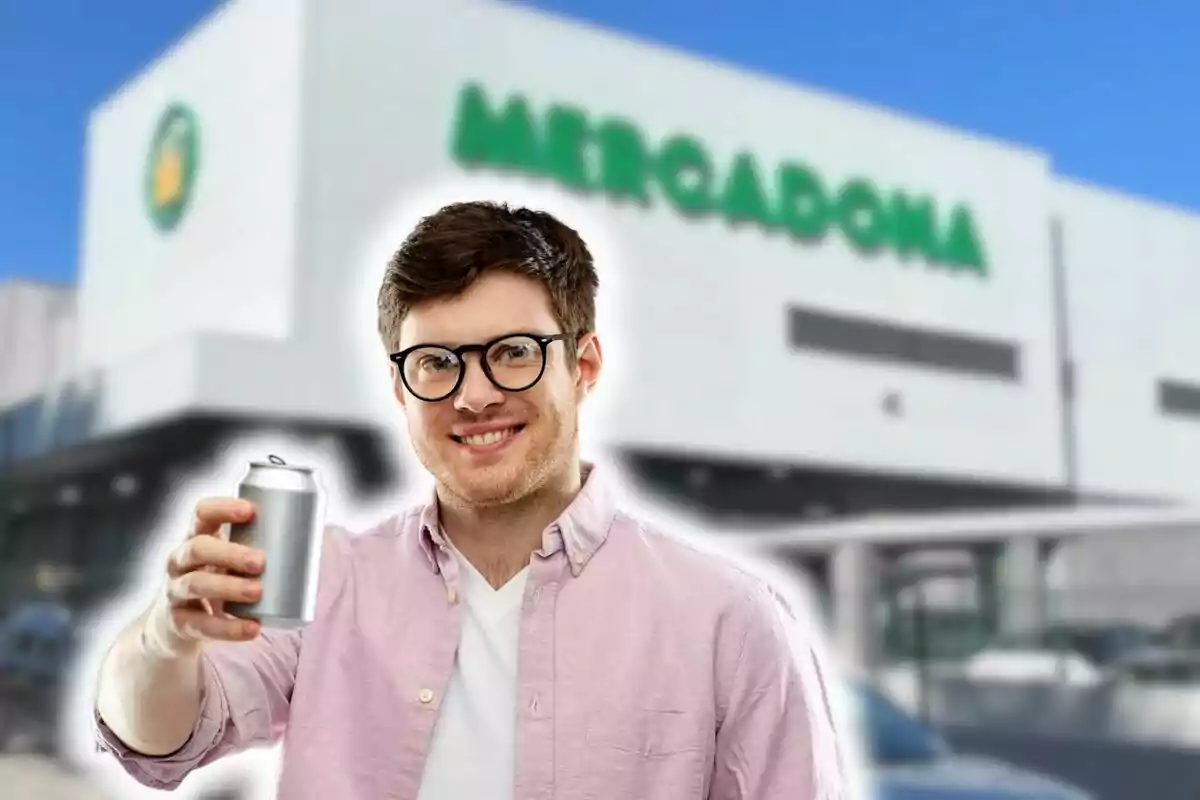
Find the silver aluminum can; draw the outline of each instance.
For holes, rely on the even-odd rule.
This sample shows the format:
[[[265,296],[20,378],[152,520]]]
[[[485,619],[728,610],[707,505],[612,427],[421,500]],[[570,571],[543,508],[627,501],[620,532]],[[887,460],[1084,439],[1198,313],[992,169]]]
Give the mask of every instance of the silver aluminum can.
[[[313,620],[323,530],[321,492],[311,468],[287,464],[278,456],[270,456],[267,461],[251,463],[246,475],[238,486],[238,497],[249,501],[255,506],[255,514],[250,522],[230,525],[230,541],[265,551],[265,569],[261,575],[262,591],[259,601],[252,603],[226,603],[225,611],[240,618],[259,620],[265,627],[286,628],[302,627]]]

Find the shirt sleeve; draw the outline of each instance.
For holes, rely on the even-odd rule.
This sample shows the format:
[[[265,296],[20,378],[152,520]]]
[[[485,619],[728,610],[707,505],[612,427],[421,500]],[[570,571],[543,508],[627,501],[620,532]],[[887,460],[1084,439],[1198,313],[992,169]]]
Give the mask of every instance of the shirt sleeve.
[[[265,631],[252,642],[209,644],[201,655],[202,695],[199,719],[189,739],[179,751],[165,756],[146,756],[129,749],[103,721],[97,712],[93,712],[99,749],[115,756],[126,772],[143,785],[160,789],[174,789],[194,770],[226,755],[257,745],[271,743],[280,737],[286,724],[299,655],[302,634],[298,631]]]
[[[850,774],[845,743],[830,704],[829,670],[814,644],[815,630],[805,631],[779,597],[766,586],[758,586],[732,616],[722,637],[727,643],[718,658],[719,700],[715,758],[709,800],[858,800],[862,797],[858,777]]]
[[[202,692],[199,719],[187,743],[179,750],[166,756],[146,756],[126,747],[93,709],[93,717],[98,749],[113,754],[126,772],[145,786],[173,790],[194,770],[233,752],[278,741],[286,728],[303,640],[302,630],[265,629],[251,642],[210,643],[201,651]],[[316,613],[320,617],[346,581],[345,550],[349,535],[344,530],[331,526],[324,531]]]

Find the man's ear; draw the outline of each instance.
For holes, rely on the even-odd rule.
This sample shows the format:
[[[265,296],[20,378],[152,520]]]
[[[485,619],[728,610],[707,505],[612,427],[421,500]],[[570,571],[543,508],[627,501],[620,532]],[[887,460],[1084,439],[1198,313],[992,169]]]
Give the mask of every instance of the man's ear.
[[[581,392],[581,397],[590,394],[599,378],[603,363],[603,355],[601,346],[598,336],[594,333],[589,332],[580,337],[577,344],[576,375],[576,383]]]

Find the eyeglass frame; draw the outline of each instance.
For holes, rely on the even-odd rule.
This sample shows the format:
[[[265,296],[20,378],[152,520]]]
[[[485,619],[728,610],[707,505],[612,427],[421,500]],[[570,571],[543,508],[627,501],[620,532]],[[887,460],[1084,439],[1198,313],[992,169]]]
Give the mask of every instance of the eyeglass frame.
[[[467,344],[451,347],[437,343],[419,343],[389,355],[388,360],[397,366],[397,373],[402,386],[418,400],[431,403],[441,402],[452,397],[460,390],[466,375],[467,362],[464,356],[475,351],[480,354],[479,364],[486,378],[499,391],[514,393],[527,391],[538,384],[544,376],[549,358],[548,351],[549,345],[556,341],[565,341],[574,337],[577,341],[583,334],[572,334],[564,332],[550,335],[524,331],[505,333],[484,343]],[[525,337],[536,341],[541,351],[541,366],[537,375],[529,384],[519,389],[512,389],[502,386],[496,379],[486,358],[487,351],[496,344],[515,337]],[[442,396],[432,399],[424,398],[412,389],[405,375],[404,363],[411,354],[423,348],[437,348],[452,353],[461,365],[454,386]]]

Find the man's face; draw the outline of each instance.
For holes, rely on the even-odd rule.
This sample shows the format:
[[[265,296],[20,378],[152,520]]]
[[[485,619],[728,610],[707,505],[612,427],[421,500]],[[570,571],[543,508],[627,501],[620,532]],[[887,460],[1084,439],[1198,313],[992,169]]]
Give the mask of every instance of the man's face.
[[[531,389],[515,392],[501,390],[488,379],[481,366],[482,353],[465,353],[463,382],[456,393],[441,401],[426,402],[408,393],[392,366],[396,396],[405,411],[410,435],[417,456],[443,489],[470,505],[482,507],[512,502],[530,494],[574,465],[577,452],[579,406],[596,381],[601,365],[601,351],[594,333],[580,339],[578,362],[572,365],[563,340],[548,344],[544,375]],[[400,329],[400,350],[424,343],[452,347],[486,343],[511,333],[560,334],[547,291],[537,281],[502,271],[485,273],[462,295],[421,304],[410,311]]]

